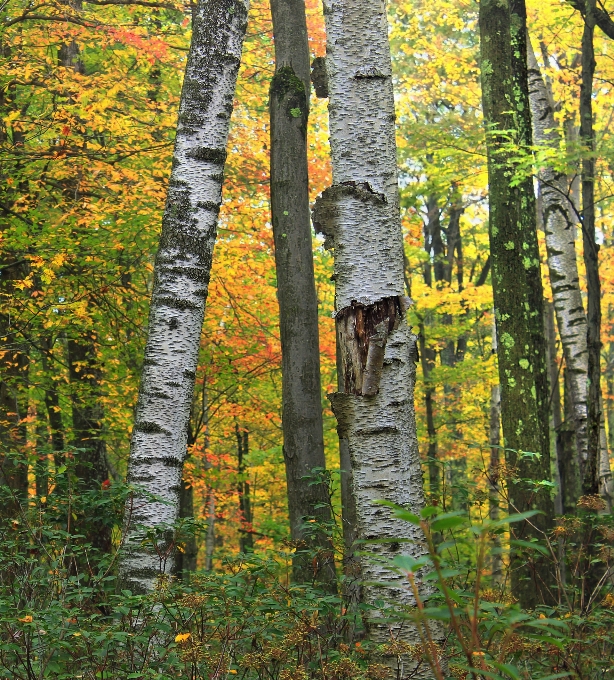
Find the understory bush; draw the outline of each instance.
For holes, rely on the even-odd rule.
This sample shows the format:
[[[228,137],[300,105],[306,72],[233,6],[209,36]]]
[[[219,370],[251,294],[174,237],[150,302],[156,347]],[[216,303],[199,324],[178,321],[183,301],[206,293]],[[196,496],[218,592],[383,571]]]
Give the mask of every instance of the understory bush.
[[[583,499],[578,516],[562,518],[554,532],[539,542],[510,542],[510,525],[531,520],[530,514],[475,521],[471,513],[427,506],[418,517],[399,507],[389,509],[403,519],[421,525],[427,540],[428,553],[418,560],[400,556],[388,566],[406,575],[408,589],[414,589],[418,605],[410,610],[399,609],[394,602],[375,603],[391,623],[418,627],[421,643],[412,646],[392,637],[386,645],[369,644],[362,620],[366,606],[350,606],[343,594],[350,589],[350,577],[339,574],[337,595],[287,580],[290,555],[238,555],[217,572],[195,572],[185,579],[161,578],[154,593],[145,596],[117,590],[116,565],[121,543],[119,528],[122,509],[130,489],[117,483],[92,492],[75,489],[69,470],[60,473],[47,497],[19,501],[4,487],[3,506],[19,506],[19,513],[0,519],[0,679],[81,679],[96,680],[153,679],[336,680],[383,680],[391,677],[389,660],[396,657],[406,679],[429,670],[437,680],[452,678],[534,680],[564,677],[591,680],[614,677],[614,598],[612,580],[614,528],[611,515],[602,515],[599,499]],[[523,611],[511,596],[508,584],[510,550],[521,551],[528,566],[536,558],[550,560],[552,577],[547,596],[534,611]],[[87,526],[92,519],[114,527],[114,554],[99,554],[87,541]],[[426,577],[435,591],[425,602],[420,597],[417,582]],[[493,577],[493,557],[497,555],[503,569]]]

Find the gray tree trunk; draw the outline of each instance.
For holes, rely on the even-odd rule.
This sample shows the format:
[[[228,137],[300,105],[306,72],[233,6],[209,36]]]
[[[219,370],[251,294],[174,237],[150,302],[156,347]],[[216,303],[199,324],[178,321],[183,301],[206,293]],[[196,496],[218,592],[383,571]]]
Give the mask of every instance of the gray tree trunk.
[[[325,483],[314,483],[313,470],[325,468],[319,348],[318,307],[314,276],[309,199],[309,183],[307,157],[307,127],[310,86],[310,60],[304,0],[272,0],[271,5],[275,43],[276,70],[270,88],[271,142],[271,205],[276,264],[282,355],[282,420],[291,538],[305,547],[297,549],[293,564],[294,577],[299,581],[315,580],[331,583],[335,581],[333,551],[328,531],[321,528],[331,522],[328,492]],[[314,518],[318,521],[311,526],[307,518]]]
[[[425,551],[420,529],[392,517],[388,509],[373,503],[385,499],[418,512],[425,502],[417,443],[413,401],[416,366],[416,340],[405,321],[409,300],[404,297],[403,248],[398,199],[392,75],[385,2],[381,0],[326,0],[324,6],[327,34],[327,63],[333,183],[317,200],[314,215],[315,226],[327,237],[327,245],[334,248],[335,314],[343,371],[342,390],[329,396],[337,420],[340,438],[347,440],[352,464],[358,538],[385,542],[375,543],[373,549],[383,560],[405,554],[420,555]],[[361,557],[364,602],[372,605],[383,596],[405,606],[415,603],[404,577],[391,572],[382,563]],[[368,635],[375,642],[389,641],[391,632],[401,640],[416,642],[418,638],[414,628],[381,622],[377,609],[367,612]],[[402,677],[411,672],[411,659],[387,657],[387,663],[394,668],[400,660]],[[416,677],[426,677],[431,673],[421,666]],[[377,582],[391,586],[384,590]],[[426,587],[418,585],[426,596]]]
[[[172,171],[155,268],[148,337],[133,431],[128,473],[128,482],[159,498],[154,500],[138,491],[128,500],[126,518],[126,547],[120,559],[120,583],[135,593],[152,590],[160,573],[170,573],[172,569],[172,531],[178,516],[183,462],[186,454],[187,432],[219,210],[229,124],[247,21],[248,0],[201,0],[194,10],[192,38],[181,99]],[[144,535],[156,527],[163,527],[165,535],[154,549],[141,545]]]
[[[580,286],[575,247],[575,232],[577,220],[573,206],[569,200],[568,177],[549,165],[539,169],[542,219],[546,237],[547,257],[556,319],[568,373],[575,428],[576,442],[579,460],[587,460],[587,374],[588,368],[587,325]],[[527,39],[527,47],[529,82],[529,95],[534,143],[559,151],[562,139],[555,120],[547,87],[542,77],[531,43]]]

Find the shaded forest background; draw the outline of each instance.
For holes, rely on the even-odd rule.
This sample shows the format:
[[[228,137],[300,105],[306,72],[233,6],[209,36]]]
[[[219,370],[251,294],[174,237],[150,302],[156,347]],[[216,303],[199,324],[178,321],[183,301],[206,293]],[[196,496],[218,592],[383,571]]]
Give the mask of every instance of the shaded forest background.
[[[144,346],[154,258],[166,192],[181,83],[190,36],[190,7],[168,3],[119,4],[98,0],[94,2],[9,3],[4,6],[1,43],[2,182],[0,188],[0,335],[3,341],[0,428],[3,446],[25,452],[29,464],[20,469],[32,501],[46,503],[53,495],[54,479],[64,464],[60,451],[96,450],[105,463],[91,478],[102,489],[124,478]],[[414,301],[409,322],[419,334],[420,364],[416,403],[419,442],[424,457],[427,486],[449,509],[467,509],[470,488],[473,513],[488,515],[488,483],[482,474],[490,457],[492,392],[498,380],[493,345],[492,291],[489,273],[487,170],[478,63],[477,3],[470,2],[399,2],[388,3],[397,107],[397,132],[407,292]],[[269,6],[259,0],[252,3],[232,122],[224,192],[190,426],[183,511],[204,522],[197,546],[185,544],[185,557],[208,569],[251,542],[257,550],[279,549],[289,537],[282,447],[280,354],[273,245],[269,213],[268,92],[274,66]],[[530,31],[565,140],[559,162],[579,203],[578,107],[582,18],[568,3],[529,3]],[[614,321],[611,200],[612,50],[609,39],[596,30],[595,121],[597,148],[596,203],[602,289],[602,383],[609,450],[614,447]],[[316,282],[320,307],[320,333],[327,465],[338,487],[338,441],[326,394],[336,388],[332,258],[314,236]],[[313,97],[309,121],[309,164],[312,199],[330,184],[326,101]],[[312,57],[324,55],[325,43],[320,3],[306,0]],[[552,399],[562,399],[565,366],[553,322],[550,344],[551,374],[557,377]],[[541,231],[544,291],[551,298]],[[581,239],[577,238],[578,263],[583,277]]]

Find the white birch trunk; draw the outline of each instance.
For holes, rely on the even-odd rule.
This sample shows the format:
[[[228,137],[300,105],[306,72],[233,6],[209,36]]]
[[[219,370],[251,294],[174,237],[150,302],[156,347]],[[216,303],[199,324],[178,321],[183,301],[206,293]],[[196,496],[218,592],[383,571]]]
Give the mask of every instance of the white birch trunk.
[[[385,0],[324,0],[327,35],[327,64],[329,95],[330,136],[334,184],[317,199],[313,221],[335,251],[336,319],[343,375],[340,392],[329,396],[337,419],[340,438],[347,440],[352,464],[358,540],[388,541],[368,546],[384,559],[406,554],[417,556],[424,553],[423,536],[418,528],[393,518],[389,510],[373,503],[384,498],[418,513],[424,504],[422,477],[417,445],[413,398],[417,359],[416,338],[410,332],[405,316],[409,302],[404,296],[402,233],[399,214],[396,163],[395,118]],[[381,563],[361,557],[363,601],[372,605],[377,599],[389,599],[401,606],[415,603],[405,578],[392,572]],[[390,640],[391,633],[406,642],[416,643],[419,637],[413,628],[380,623],[378,610],[367,613],[370,639],[382,643]],[[401,678],[411,670],[411,661],[401,655]],[[430,671],[422,666],[415,677],[429,677]],[[391,654],[386,662],[394,667],[398,659]],[[378,587],[374,582],[387,583],[391,588]]]
[[[539,183],[542,202],[543,223],[546,237],[547,257],[555,312],[566,364],[569,374],[578,454],[581,460],[586,460],[588,448],[587,431],[587,373],[588,369],[587,322],[581,294],[575,247],[575,234],[577,219],[568,195],[569,191],[567,176],[547,166],[539,170]],[[561,145],[561,137],[555,120],[546,85],[542,77],[530,40],[527,40],[529,92],[534,142],[538,145],[559,150]]]
[[[136,493],[126,527],[126,547],[120,559],[120,581],[123,587],[139,593],[152,590],[160,573],[170,573],[172,568],[172,531],[178,515],[183,462],[186,454],[187,430],[219,210],[229,124],[247,21],[249,0],[200,0],[194,13],[193,33],[181,99],[173,164],[159,247],[155,265],[148,338],[133,431],[127,480],[147,493]],[[146,531],[164,526],[166,535],[161,541],[158,551],[140,545]],[[147,495],[154,495],[161,500],[154,501]]]

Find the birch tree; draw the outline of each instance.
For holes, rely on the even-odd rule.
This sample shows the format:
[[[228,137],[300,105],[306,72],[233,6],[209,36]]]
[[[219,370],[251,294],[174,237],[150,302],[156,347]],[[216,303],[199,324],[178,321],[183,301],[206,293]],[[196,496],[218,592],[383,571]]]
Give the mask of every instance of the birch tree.
[[[569,381],[569,393],[573,414],[577,456],[573,461],[559,460],[564,487],[562,491],[565,508],[574,507],[579,495],[579,460],[586,460],[588,447],[587,434],[587,376],[588,368],[587,325],[580,287],[575,246],[575,232],[577,220],[569,195],[568,179],[565,173],[558,171],[550,164],[545,164],[538,172],[542,219],[545,235],[549,273],[555,313]],[[562,141],[554,115],[551,98],[537,62],[531,43],[527,40],[529,95],[534,143],[538,145],[558,152]]]
[[[387,541],[375,544],[376,553],[383,558],[424,552],[420,530],[391,516],[389,510],[373,502],[385,499],[419,512],[423,504],[423,487],[417,446],[413,399],[417,355],[415,339],[405,321],[409,302],[404,296],[403,245],[399,213],[392,76],[385,1],[381,0],[325,0],[324,7],[327,35],[326,65],[328,76],[330,135],[334,183],[317,200],[314,213],[315,227],[326,236],[326,246],[334,248],[335,314],[342,371],[341,390],[329,396],[337,420],[340,439],[347,440],[352,465],[358,539]],[[363,601],[372,605],[383,595],[402,605],[412,605],[414,601],[404,580],[379,563],[362,557]],[[368,633],[375,642],[389,641],[391,625],[380,622],[378,610],[368,610]],[[404,627],[392,631],[399,639],[416,642],[416,629]],[[391,587],[384,592],[375,582],[385,582]],[[410,670],[408,664],[400,671],[403,677]],[[423,677],[427,670],[418,670],[418,676]]]
[[[219,210],[229,124],[247,21],[248,0],[201,0],[196,6],[193,17],[193,32],[181,98],[173,164],[156,261],[146,349],[131,444],[128,479],[137,489],[127,503],[125,519],[125,548],[120,559],[120,579],[122,586],[136,592],[146,592],[152,589],[160,573],[170,573],[172,569],[172,530],[178,516],[183,463],[186,453],[188,425]],[[143,539],[158,527],[164,528],[164,536],[152,546],[143,543]]]
[[[284,453],[288,494],[288,506],[292,540],[304,546],[297,550],[293,568],[295,578],[300,581],[319,580],[335,582],[332,546],[322,525],[332,522],[327,487],[315,479],[309,480],[313,470],[325,468],[319,349],[318,308],[314,276],[309,199],[309,180],[307,158],[307,127],[310,93],[310,60],[304,0],[272,0],[271,5],[275,43],[276,70],[270,88],[271,141],[271,205],[276,265],[282,359],[282,386]],[[306,520],[313,517],[318,520],[315,531],[306,531]],[[304,548],[318,551],[314,562]]]

